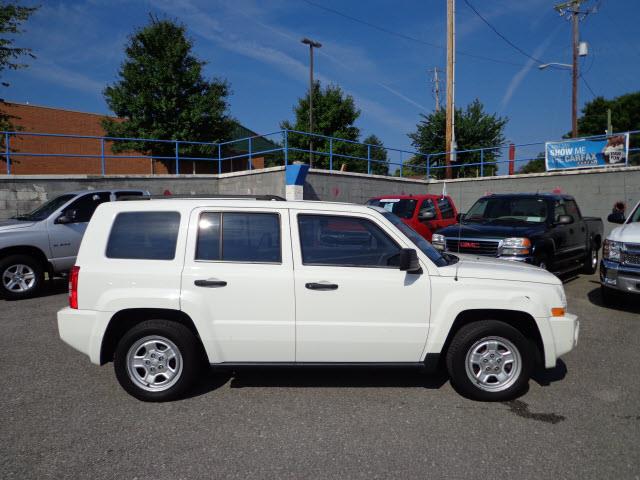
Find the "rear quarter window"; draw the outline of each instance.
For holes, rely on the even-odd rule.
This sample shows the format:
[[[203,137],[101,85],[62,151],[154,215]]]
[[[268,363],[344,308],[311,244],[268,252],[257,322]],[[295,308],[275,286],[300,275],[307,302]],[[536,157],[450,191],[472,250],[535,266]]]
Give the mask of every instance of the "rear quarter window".
[[[174,259],[181,215],[177,212],[121,212],[116,217],[112,226],[107,245],[106,254],[107,258],[121,259],[170,260]]]

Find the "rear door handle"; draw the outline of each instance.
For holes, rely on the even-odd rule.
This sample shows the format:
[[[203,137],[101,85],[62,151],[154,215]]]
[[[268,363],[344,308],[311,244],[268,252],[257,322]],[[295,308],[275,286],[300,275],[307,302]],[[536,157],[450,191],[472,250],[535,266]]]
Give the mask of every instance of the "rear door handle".
[[[310,283],[306,283],[305,286],[307,289],[314,290],[337,290],[339,285],[330,283],[324,282],[312,282]]]
[[[225,287],[228,283],[225,281],[213,279],[208,279],[206,280],[195,280],[194,282],[195,286],[202,287],[214,288]]]

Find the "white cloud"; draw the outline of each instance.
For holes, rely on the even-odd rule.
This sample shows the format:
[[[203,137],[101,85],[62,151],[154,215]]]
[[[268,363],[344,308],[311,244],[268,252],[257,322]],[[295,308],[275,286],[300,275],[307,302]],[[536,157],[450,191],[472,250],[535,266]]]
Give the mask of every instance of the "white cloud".
[[[33,64],[30,68],[25,70],[24,74],[44,80],[75,90],[91,93],[100,94],[107,82],[94,79],[82,74],[53,63],[47,63],[39,62]]]
[[[529,59],[523,67],[513,76],[501,101],[501,109],[503,110],[506,108],[514,94],[524,79],[534,66],[538,63],[532,59]],[[538,58],[545,52],[559,28],[558,25],[533,52],[532,56]]]

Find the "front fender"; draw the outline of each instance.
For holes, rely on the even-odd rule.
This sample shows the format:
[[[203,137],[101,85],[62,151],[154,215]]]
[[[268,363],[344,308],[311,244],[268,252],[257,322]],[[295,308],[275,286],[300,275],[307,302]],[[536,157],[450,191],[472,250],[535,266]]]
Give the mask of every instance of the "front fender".
[[[432,277],[433,300],[429,333],[422,359],[428,354],[440,354],[456,319],[463,312],[471,310],[501,310],[522,312],[533,318],[537,326],[545,347],[545,358],[548,353],[546,349],[549,339],[553,339],[548,320],[549,302],[554,302],[561,307],[562,301],[557,293],[558,299],[550,298],[555,297],[553,285],[512,281],[477,279],[460,279],[456,280],[452,277]]]

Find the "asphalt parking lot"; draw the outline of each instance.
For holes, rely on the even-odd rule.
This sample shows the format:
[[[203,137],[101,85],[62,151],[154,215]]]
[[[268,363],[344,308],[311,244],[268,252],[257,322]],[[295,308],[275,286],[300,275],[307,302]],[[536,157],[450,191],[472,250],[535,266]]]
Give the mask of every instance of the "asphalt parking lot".
[[[117,384],[111,364],[101,368],[90,364],[87,358],[59,341],[54,313],[67,302],[65,281],[56,282],[47,296],[19,302],[0,301],[0,357],[3,373],[0,406],[0,476],[4,479],[49,478],[296,478],[599,478],[640,478],[640,306],[635,299],[616,309],[602,308],[596,277],[582,276],[566,282],[569,310],[581,316],[581,335],[578,349],[567,355],[555,370],[537,374],[527,394],[512,403],[481,404],[460,397],[442,376],[428,376],[412,370],[256,370],[233,375],[209,374],[190,398],[167,404],[144,404],[127,395]]]

